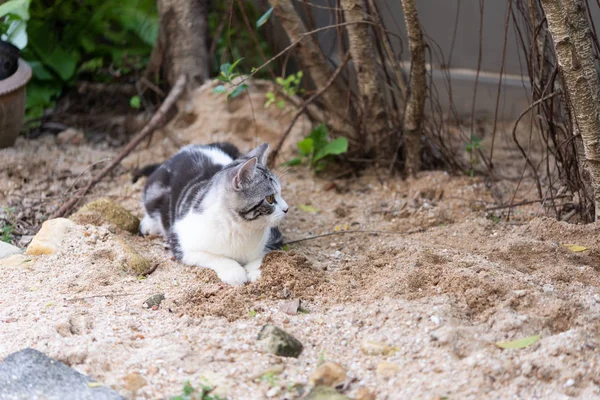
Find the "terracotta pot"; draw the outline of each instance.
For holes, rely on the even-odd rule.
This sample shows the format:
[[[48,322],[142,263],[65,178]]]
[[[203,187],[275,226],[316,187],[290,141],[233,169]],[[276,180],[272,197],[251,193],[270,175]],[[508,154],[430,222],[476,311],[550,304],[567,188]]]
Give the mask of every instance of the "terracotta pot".
[[[9,77],[0,81],[0,148],[9,147],[13,145],[20,131],[23,124],[24,118],[26,95],[26,85],[31,78],[32,74],[31,68],[23,59],[18,59],[18,67],[15,73]]]

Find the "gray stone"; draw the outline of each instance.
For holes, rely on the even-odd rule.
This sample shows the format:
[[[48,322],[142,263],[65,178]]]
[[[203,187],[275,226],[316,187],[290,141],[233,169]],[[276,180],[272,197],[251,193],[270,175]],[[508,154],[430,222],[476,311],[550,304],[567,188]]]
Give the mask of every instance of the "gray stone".
[[[266,324],[261,330],[258,336],[259,345],[266,351],[279,356],[290,357],[298,357],[303,350],[303,344],[297,339],[283,330],[271,324]]]
[[[20,254],[24,251],[17,247],[5,242],[1,241],[0,242],[0,259],[6,258],[12,255],[16,254]]]
[[[120,400],[125,398],[109,388],[96,383],[90,378],[80,373],[60,362],[51,358],[36,350],[29,348],[8,355],[0,365],[0,400],[20,400],[24,399],[37,400]]]

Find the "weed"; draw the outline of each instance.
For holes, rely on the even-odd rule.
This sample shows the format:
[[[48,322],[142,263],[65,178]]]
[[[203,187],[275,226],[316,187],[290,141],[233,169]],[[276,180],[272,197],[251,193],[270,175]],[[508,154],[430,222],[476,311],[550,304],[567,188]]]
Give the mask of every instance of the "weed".
[[[257,314],[256,310],[252,309],[249,312],[249,316],[252,318],[254,318]]]
[[[470,177],[474,177],[475,167],[478,161],[477,155],[477,151],[481,146],[481,139],[479,139],[474,135],[472,135],[470,142],[467,143],[465,149],[468,154],[469,152],[469,159],[471,168],[470,171]]]
[[[232,64],[227,63],[221,65],[220,69],[220,73],[217,79],[222,82],[227,83],[234,85],[234,88],[230,93],[224,85],[220,85],[214,88],[213,91],[215,93],[227,93],[227,99],[235,98],[249,87],[244,83],[238,84],[234,84],[234,80],[242,75],[241,73],[235,71],[237,66],[244,58],[240,58]]]
[[[219,396],[210,394],[214,388],[207,386],[201,386],[197,389],[193,387],[189,381],[186,381],[184,385],[182,394],[178,396],[172,397],[171,400],[225,400]]]
[[[272,371],[268,371],[261,377],[261,381],[265,382],[271,387],[272,387],[276,386],[280,378],[277,373]]]
[[[15,209],[12,207],[4,207],[4,221],[0,222],[0,240],[7,243],[11,243],[13,237],[14,227],[14,222],[15,224],[14,217]]]
[[[301,164],[303,161],[307,161],[310,168],[317,172],[324,170],[327,166],[330,156],[342,154],[348,151],[348,140],[344,137],[339,137],[330,141],[328,130],[324,124],[320,124],[312,130],[310,134],[304,139],[297,143],[300,155],[284,164],[289,166]]]
[[[303,91],[300,87],[301,80],[304,72],[300,71],[295,74],[290,74],[287,78],[277,77],[276,82],[279,87],[279,90],[287,96],[292,97]],[[278,108],[283,109],[285,106],[285,99],[278,99],[274,92],[267,92],[266,95],[267,100],[264,105],[265,109],[266,108],[270,107],[274,102]]]

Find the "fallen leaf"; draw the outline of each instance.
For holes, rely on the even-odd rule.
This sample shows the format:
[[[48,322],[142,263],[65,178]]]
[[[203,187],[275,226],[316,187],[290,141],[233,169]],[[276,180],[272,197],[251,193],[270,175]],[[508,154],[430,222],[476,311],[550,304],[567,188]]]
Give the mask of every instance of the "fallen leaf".
[[[309,205],[299,204],[298,207],[301,210],[305,212],[312,213],[318,213],[319,211],[318,209],[313,206]]]
[[[535,343],[540,340],[542,334],[537,334],[539,335],[531,336],[511,341],[501,342],[497,342],[496,345],[497,346],[504,349],[521,349],[529,346]]]
[[[588,250],[589,248],[584,246],[572,244],[564,244],[562,245],[566,247],[572,252],[580,252]]]
[[[300,306],[300,301],[299,299],[295,299],[290,301],[283,303],[278,307],[280,311],[289,315],[296,315],[298,314],[298,310]]]

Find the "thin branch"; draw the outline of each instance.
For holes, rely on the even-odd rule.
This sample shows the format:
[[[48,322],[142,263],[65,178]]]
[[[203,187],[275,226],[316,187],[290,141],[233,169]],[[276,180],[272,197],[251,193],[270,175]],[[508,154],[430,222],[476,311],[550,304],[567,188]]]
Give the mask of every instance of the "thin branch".
[[[186,85],[187,79],[186,75],[181,75],[177,80],[164,102],[146,125],[129,143],[118,156],[93,179],[90,182],[86,187],[81,190],[67,202],[56,212],[52,216],[52,218],[62,217],[69,214],[70,212],[89,191],[92,188],[106,176],[128,155],[149,135],[165,123],[166,114],[183,93]]]
[[[491,211],[504,209],[513,208],[519,206],[540,203],[545,203],[543,202],[548,201],[555,200],[564,198],[568,198],[572,197],[568,195],[565,195],[561,196],[557,196],[552,198],[548,198],[533,200],[528,200],[510,204],[506,205],[496,206],[487,208],[482,211]]]
[[[415,230],[403,232],[397,231],[388,231],[366,230],[357,230],[347,231],[331,232],[327,233],[290,241],[283,244],[288,245],[316,239],[331,236],[337,235],[358,233],[367,234],[380,234],[403,235],[410,235],[418,233],[422,233],[426,231],[425,227]]]
[[[309,105],[325,91],[332,84],[343,69],[346,65],[349,59],[350,55],[348,51],[341,63],[334,72],[329,79],[326,84],[317,91],[305,101],[300,108],[296,113],[293,118],[285,132],[283,134],[276,146],[270,155],[270,162],[274,163],[278,153],[281,149],[285,141],[291,132],[293,127],[299,118]]]

